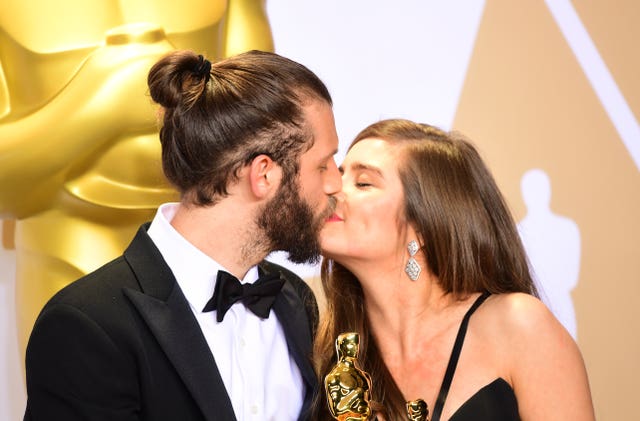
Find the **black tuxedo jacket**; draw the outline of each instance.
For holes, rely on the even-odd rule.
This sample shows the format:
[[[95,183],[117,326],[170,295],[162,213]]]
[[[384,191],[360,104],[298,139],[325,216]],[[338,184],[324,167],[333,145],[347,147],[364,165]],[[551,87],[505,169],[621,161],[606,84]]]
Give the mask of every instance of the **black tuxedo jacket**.
[[[236,419],[229,399],[212,354],[193,314],[171,271],[147,234],[145,224],[122,256],[64,288],[49,301],[37,319],[28,344],[26,356],[27,404],[24,420],[172,420],[196,420],[223,421]],[[310,360],[312,338],[317,323],[318,311],[314,296],[307,284],[294,274],[277,265],[264,261],[258,266],[261,272],[280,272],[285,284],[273,307],[286,335],[289,350],[299,368],[307,388],[301,419],[305,419],[317,383]]]

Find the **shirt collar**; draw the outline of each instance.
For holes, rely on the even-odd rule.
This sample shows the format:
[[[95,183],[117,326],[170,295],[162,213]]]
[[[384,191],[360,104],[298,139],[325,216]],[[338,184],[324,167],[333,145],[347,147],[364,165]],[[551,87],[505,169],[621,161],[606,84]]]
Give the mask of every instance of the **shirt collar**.
[[[189,303],[196,311],[201,312],[212,295],[215,287],[217,273],[220,269],[230,272],[213,259],[192,244],[186,239],[170,224],[179,206],[179,203],[167,203],[160,206],[149,228],[148,233],[172,272]],[[257,266],[252,266],[240,282],[247,283],[254,283],[258,277],[258,271]]]

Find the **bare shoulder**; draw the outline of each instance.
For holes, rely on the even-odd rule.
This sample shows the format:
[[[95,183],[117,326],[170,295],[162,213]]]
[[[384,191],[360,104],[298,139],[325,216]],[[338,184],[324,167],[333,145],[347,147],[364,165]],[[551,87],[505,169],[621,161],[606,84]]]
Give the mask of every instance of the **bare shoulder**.
[[[567,355],[579,356],[579,351],[576,343],[564,327],[542,301],[536,297],[521,292],[495,295],[490,303],[494,307],[492,317],[496,317],[496,322],[503,339],[517,357],[517,361],[524,361],[528,356],[535,358],[561,353]]]
[[[505,313],[517,318],[522,318],[525,316],[542,316],[548,312],[545,305],[538,298],[528,294],[522,293],[506,293],[502,294],[496,294],[489,297],[487,303],[494,307],[502,313]]]
[[[511,378],[516,377],[521,368],[535,365],[544,364],[549,361],[570,358],[582,360],[576,343],[567,331],[540,299],[531,295],[523,293],[492,294],[478,310],[478,327],[482,332],[483,337],[488,338],[495,353],[499,354],[504,368]]]
[[[490,296],[482,307],[484,307],[482,317],[487,319],[491,322],[489,326],[494,326],[502,335],[509,336],[516,336],[521,340],[530,335],[538,336],[543,332],[562,335],[567,332],[548,309],[545,304],[536,297],[523,293],[504,293]]]
[[[586,370],[578,345],[562,325],[538,298],[522,293],[496,294],[488,298],[480,315],[489,326],[480,329],[489,329],[494,341],[494,349],[499,351],[504,364],[504,369],[516,395],[522,419],[540,420],[572,419],[589,420],[593,419],[593,409]],[[545,409],[540,406],[540,402],[546,402]],[[555,415],[549,419],[550,412]]]

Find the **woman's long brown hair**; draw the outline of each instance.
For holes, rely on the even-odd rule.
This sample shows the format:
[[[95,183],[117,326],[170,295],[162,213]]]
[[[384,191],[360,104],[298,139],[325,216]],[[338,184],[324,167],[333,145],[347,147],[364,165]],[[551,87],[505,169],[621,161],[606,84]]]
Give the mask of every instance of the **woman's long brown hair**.
[[[361,131],[350,146],[366,138],[382,139],[402,149],[398,170],[403,187],[405,200],[404,209],[406,219],[423,242],[421,249],[429,269],[445,292],[461,299],[472,293],[484,291],[492,293],[523,292],[538,296],[529,271],[526,255],[511,214],[491,174],[473,145],[459,134],[449,133],[429,125],[396,119],[377,122]],[[373,409],[383,414],[387,420],[406,420],[405,399],[384,363],[371,331],[364,306],[363,290],[357,278],[339,263],[330,259],[324,259],[321,272],[322,284],[327,303],[314,345],[314,360],[322,390],[323,379],[335,363],[334,341],[341,332],[354,331],[360,334],[360,366],[372,377]],[[313,418],[322,420],[331,419],[326,401],[326,396],[323,389],[315,400]]]

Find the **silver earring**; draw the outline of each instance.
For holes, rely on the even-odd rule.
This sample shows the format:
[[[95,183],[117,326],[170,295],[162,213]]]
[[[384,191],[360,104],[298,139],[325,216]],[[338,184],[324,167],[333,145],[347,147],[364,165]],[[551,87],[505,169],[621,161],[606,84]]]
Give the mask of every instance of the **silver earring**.
[[[421,267],[418,263],[414,258],[419,249],[418,243],[414,240],[409,242],[407,247],[410,257],[405,267],[405,271],[409,278],[413,281],[417,280],[421,272]]]

